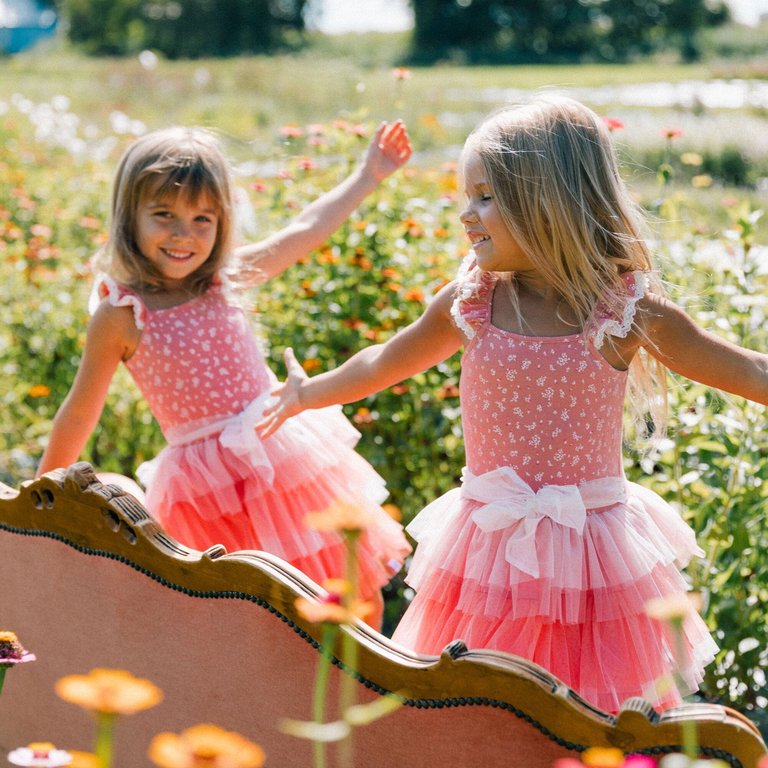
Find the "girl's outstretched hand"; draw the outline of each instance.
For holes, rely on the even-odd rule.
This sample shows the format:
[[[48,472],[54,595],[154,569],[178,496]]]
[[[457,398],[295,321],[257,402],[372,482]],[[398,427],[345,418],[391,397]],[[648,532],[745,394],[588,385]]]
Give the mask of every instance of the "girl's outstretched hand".
[[[365,171],[378,182],[382,180],[403,166],[411,158],[412,148],[406,127],[402,120],[398,120],[390,124],[382,122],[378,128],[367,151],[363,164]]]
[[[285,350],[284,358],[287,370],[287,376],[284,382],[271,392],[278,399],[265,407],[261,420],[254,427],[262,438],[266,438],[275,432],[285,420],[299,413],[305,409],[301,402],[300,391],[304,382],[309,378],[294,354],[290,347]]]

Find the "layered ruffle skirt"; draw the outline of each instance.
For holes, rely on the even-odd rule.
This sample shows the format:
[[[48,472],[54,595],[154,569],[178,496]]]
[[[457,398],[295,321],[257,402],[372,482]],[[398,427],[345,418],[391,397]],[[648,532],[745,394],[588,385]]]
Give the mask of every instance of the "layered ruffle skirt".
[[[258,549],[280,556],[320,584],[327,578],[345,578],[347,550],[339,533],[314,530],[306,525],[307,513],[325,511],[338,504],[354,505],[366,519],[367,527],[358,540],[358,592],[362,598],[380,601],[380,590],[399,569],[411,548],[400,525],[380,506],[387,496],[384,480],[353,448],[360,436],[337,407],[308,411],[286,421],[278,431],[263,441],[254,430],[263,410],[266,396],[259,398],[237,416],[189,425],[166,434],[169,445],[153,460],[141,465],[136,473],[146,488],[146,504],[168,533],[187,546],[201,550],[220,543],[229,550]]]
[[[686,614],[678,637],[667,623],[650,617],[645,608],[653,598],[683,598],[688,587],[680,571],[694,555],[702,555],[692,532],[675,510],[656,494],[621,477],[596,479],[578,486],[545,486],[536,493],[508,466],[476,476],[466,470],[461,485],[426,507],[407,528],[418,543],[406,580],[416,592],[392,639],[423,654],[439,654],[449,642],[461,638],[469,648],[506,651],[542,666],[593,705],[607,712],[616,712],[625,699],[641,695],[660,709],[678,704],[682,696],[699,689],[704,667],[713,660],[717,647],[696,611]]]

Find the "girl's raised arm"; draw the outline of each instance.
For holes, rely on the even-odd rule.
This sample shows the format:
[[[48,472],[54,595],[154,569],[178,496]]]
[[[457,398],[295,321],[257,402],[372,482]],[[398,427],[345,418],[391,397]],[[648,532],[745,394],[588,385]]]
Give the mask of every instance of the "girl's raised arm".
[[[401,330],[385,343],[364,348],[334,370],[308,378],[290,350],[285,351],[288,376],[284,384],[272,393],[278,396],[278,401],[265,409],[264,416],[256,427],[262,437],[268,437],[288,418],[304,410],[319,408],[334,404],[353,402],[393,385],[448,358],[462,346],[464,339],[450,315],[455,286],[453,282],[442,289],[418,320]]]
[[[348,177],[331,190],[315,200],[284,228],[257,243],[241,246],[236,249],[237,262],[242,263],[246,274],[254,273],[253,282],[261,282],[279,274],[315,248],[319,247],[346,219],[366,196],[373,191],[380,182],[407,162],[411,155],[412,149],[406,128],[402,121],[398,120],[392,124],[382,123],[371,142],[364,158]]]
[[[672,370],[690,379],[763,404],[768,404],[768,355],[743,348],[701,328],[680,308],[668,300],[649,294],[640,303],[649,342],[644,345],[647,351]]]
[[[77,460],[99,420],[111,380],[120,361],[130,356],[137,342],[134,337],[137,333],[130,308],[113,306],[104,301],[94,314],[89,324],[83,356],[70,391],[55,416],[48,443],[37,471],[37,476],[56,468],[68,466]]]

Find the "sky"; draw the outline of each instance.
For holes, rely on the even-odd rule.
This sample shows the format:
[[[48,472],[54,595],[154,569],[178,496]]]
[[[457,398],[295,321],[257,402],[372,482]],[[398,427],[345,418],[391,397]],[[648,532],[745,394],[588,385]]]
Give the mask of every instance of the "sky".
[[[328,34],[337,34],[349,32],[376,31],[400,31],[410,28],[413,22],[408,0],[321,0],[322,16],[317,26],[319,30]],[[741,23],[756,24],[761,14],[768,14],[768,0],[728,0],[735,19]]]
[[[406,0],[321,0],[322,16],[317,26],[320,31],[329,34],[338,34],[347,32],[380,31],[393,32],[408,29],[413,25],[412,13]]]

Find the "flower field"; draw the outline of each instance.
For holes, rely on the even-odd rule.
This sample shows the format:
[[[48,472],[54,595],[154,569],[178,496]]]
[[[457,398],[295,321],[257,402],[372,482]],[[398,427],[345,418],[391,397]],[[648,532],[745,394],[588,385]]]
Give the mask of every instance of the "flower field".
[[[157,113],[148,117],[112,93],[98,115],[72,94],[86,85],[62,80],[46,98],[15,92],[0,97],[0,400],[0,480],[14,486],[32,477],[55,412],[71,385],[84,341],[91,276],[89,259],[105,238],[111,173],[122,150],[134,136],[162,124]],[[438,288],[451,279],[467,247],[457,219],[456,150],[446,109],[432,103],[422,114],[407,92],[420,73],[389,73],[390,104],[408,114],[416,151],[412,164],[385,182],[314,257],[245,297],[276,373],[282,377],[282,351],[291,345],[310,374],[338,364],[359,347],[385,339],[418,316]],[[671,422],[668,438],[649,449],[628,449],[626,471],[630,479],[652,487],[674,505],[696,530],[706,556],[688,570],[693,585],[705,595],[704,614],[722,650],[703,684],[706,699],[734,706],[768,729],[765,671],[768,667],[768,524],[768,434],[765,408],[675,378],[671,380]],[[768,347],[768,241],[762,220],[761,179],[768,164],[768,153],[714,144],[710,136],[677,131],[668,114],[633,110],[618,104],[594,106],[604,116],[621,115],[614,128],[627,168],[643,201],[656,217],[657,257],[672,294],[698,321],[735,342],[765,351]],[[220,128],[245,200],[242,228],[249,237],[277,228],[310,200],[340,179],[367,143],[375,124],[359,88],[352,111],[261,125],[251,109],[249,122],[219,93],[206,93],[202,85],[181,112],[176,91],[174,116]],[[406,523],[429,501],[457,484],[464,461],[458,407],[459,362],[456,358],[345,410],[362,435],[359,450],[388,481],[392,502]],[[128,474],[163,447],[162,435],[123,369],[113,382],[102,420],[83,457],[102,469]],[[409,595],[397,582],[388,594],[388,627],[393,626]],[[155,100],[162,100],[163,62],[140,73]],[[132,61],[121,75],[130,90],[135,65]],[[642,141],[631,139],[642,121]]]

